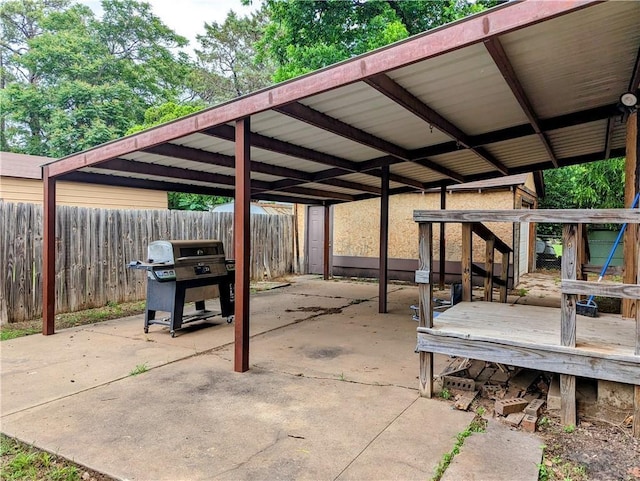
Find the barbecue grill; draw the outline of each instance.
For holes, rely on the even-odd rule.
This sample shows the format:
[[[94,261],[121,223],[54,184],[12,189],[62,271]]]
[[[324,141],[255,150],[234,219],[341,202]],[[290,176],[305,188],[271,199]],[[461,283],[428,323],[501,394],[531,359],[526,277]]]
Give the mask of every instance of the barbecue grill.
[[[224,250],[222,242],[215,240],[159,240],[149,243],[147,261],[134,261],[129,264],[130,268],[139,269],[147,271],[147,297],[145,311],[144,333],[148,333],[149,325],[156,324],[170,327],[171,336],[175,338],[175,332],[185,324],[206,319],[220,315],[229,323],[233,322],[234,304],[235,261],[225,260]],[[221,312],[206,310],[205,299],[214,297],[216,285],[219,289]],[[185,302],[195,302],[196,311],[185,316],[183,311]],[[155,319],[156,311],[168,312],[170,316],[160,319]]]

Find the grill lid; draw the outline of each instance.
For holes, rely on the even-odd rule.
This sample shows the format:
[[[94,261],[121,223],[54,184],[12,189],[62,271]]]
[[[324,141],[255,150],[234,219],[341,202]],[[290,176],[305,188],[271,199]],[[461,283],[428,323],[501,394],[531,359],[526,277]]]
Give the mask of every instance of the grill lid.
[[[223,256],[224,260],[224,250],[222,242],[217,240],[159,240],[148,243],[148,262],[156,264],[174,264],[187,261],[193,261],[203,257]]]

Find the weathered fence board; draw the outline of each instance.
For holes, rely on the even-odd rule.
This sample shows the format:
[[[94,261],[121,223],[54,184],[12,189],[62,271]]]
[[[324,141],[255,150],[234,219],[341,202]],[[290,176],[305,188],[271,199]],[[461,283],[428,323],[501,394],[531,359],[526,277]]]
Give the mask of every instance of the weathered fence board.
[[[126,265],[130,260],[145,259],[147,246],[150,241],[161,239],[217,239],[223,242],[227,258],[233,258],[233,214],[160,210],[113,210],[58,206],[56,215],[56,312],[67,312],[105,305],[109,302],[121,302],[143,299],[146,294],[146,278],[143,272],[127,269]],[[34,204],[0,202],[0,323],[21,321],[40,317],[42,313],[42,207]],[[285,215],[254,215],[251,219],[251,246],[250,272],[252,279],[274,278],[294,272],[294,217]]]

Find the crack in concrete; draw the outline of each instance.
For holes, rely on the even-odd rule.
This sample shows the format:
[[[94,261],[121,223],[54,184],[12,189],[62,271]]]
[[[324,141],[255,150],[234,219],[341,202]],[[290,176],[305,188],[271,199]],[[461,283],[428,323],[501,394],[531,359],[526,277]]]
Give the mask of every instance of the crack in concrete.
[[[415,399],[407,406],[392,420],[374,437],[370,440],[362,450],[350,461],[334,479],[333,481],[337,481],[348,468],[355,463],[364,452],[392,425],[411,407],[416,403],[420,396]]]
[[[259,364],[254,364],[253,366],[268,372],[291,376],[292,377],[299,377],[316,380],[328,380],[332,381],[350,383],[359,385],[379,387],[391,387],[405,389],[418,392],[418,388],[413,388],[401,385],[389,383],[382,384],[380,383],[373,383],[347,379],[341,379],[334,377],[330,377],[315,375],[306,375],[303,373],[294,373],[275,369],[271,369]]]
[[[256,457],[264,453],[276,445],[282,440],[286,438],[280,430],[276,436],[275,440],[266,446],[250,456],[245,460],[239,463],[232,468],[227,469],[221,472],[215,473],[214,477],[220,476],[236,471],[246,465],[250,462]]]

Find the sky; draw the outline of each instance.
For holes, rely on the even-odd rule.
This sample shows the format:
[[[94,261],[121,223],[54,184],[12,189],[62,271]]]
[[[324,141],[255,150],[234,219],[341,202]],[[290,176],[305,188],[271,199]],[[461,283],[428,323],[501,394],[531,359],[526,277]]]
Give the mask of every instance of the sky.
[[[168,26],[177,33],[190,40],[189,51],[197,46],[196,35],[204,33],[204,22],[210,23],[214,21],[222,23],[230,9],[244,17],[260,7],[261,1],[253,0],[253,5],[246,7],[241,4],[241,0],[146,0],[152,7],[153,12]],[[75,0],[79,3],[89,6],[99,17],[102,13],[100,0]]]

